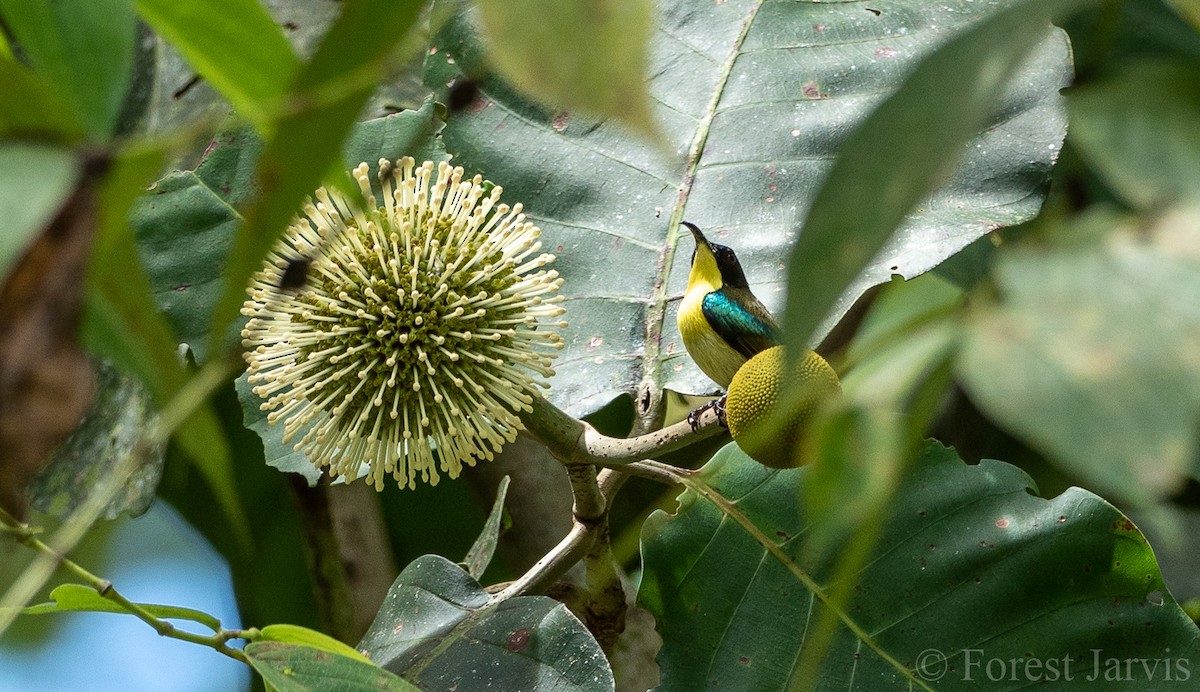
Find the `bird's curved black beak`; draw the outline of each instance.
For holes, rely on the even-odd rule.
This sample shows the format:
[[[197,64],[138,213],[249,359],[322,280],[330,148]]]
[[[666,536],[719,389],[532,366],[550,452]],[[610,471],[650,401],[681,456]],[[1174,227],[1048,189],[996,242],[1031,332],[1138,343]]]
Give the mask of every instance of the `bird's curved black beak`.
[[[699,227],[687,221],[682,221],[681,225],[686,227],[691,233],[696,243],[697,247],[703,245],[711,249],[711,246],[709,242],[703,234]]]

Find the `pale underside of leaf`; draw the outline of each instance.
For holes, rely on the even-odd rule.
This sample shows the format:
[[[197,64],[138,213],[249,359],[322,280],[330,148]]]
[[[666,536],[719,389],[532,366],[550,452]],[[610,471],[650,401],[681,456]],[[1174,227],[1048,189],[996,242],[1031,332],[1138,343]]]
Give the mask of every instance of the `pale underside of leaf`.
[[[964,25],[1012,3],[1008,1],[939,3],[899,2],[865,3],[802,3],[744,0],[713,4],[668,0],[660,2],[650,61],[650,91],[658,124],[673,153],[663,154],[611,123],[588,122],[566,113],[548,113],[524,101],[502,82],[489,78],[472,114],[450,120],[444,138],[457,163],[505,185],[505,198],[523,202],[529,215],[543,228],[546,247],[557,254],[570,325],[566,349],[558,361],[551,399],[574,415],[585,414],[642,383],[692,394],[716,389],[686,355],[675,325],[675,310],[684,289],[692,250],[690,237],[669,232],[682,218],[702,226],[713,240],[735,248],[757,295],[775,312],[781,312],[786,272],[784,260],[810,202],[846,134],[890,93],[921,57]],[[1046,41],[1003,97],[990,127],[973,142],[946,184],[919,207],[836,305],[824,330],[868,287],[899,273],[908,277],[923,273],[989,230],[1030,218],[1040,207],[1042,189],[1066,128],[1057,91],[1070,75],[1067,42],[1058,33]],[[437,51],[426,62],[426,82],[432,86],[483,68],[478,48],[461,20],[436,36]]]

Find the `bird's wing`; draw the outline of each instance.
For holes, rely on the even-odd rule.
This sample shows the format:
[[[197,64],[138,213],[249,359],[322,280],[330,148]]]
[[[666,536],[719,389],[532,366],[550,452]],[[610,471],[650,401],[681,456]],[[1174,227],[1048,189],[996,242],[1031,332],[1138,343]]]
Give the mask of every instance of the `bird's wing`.
[[[731,289],[711,292],[704,297],[701,307],[706,321],[723,340],[747,359],[760,352],[779,343],[779,329],[767,310],[749,291],[745,291],[734,300],[727,293]]]

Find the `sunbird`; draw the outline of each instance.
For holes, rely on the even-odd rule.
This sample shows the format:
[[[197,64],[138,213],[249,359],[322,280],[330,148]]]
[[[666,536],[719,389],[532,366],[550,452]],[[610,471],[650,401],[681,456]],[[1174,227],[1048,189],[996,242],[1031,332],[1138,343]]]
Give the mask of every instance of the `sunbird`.
[[[708,241],[697,226],[685,221],[683,225],[690,230],[697,245],[692,257],[687,288],[678,311],[677,322],[686,350],[703,372],[723,388],[727,388],[739,368],[752,356],[779,343],[780,337],[778,325],[767,309],[751,292],[741,265],[731,248]]]

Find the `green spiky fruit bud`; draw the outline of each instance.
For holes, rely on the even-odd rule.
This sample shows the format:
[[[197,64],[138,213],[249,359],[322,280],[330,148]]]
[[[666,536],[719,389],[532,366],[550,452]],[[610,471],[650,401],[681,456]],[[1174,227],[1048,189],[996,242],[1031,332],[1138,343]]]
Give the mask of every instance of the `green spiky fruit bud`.
[[[738,370],[729,386],[726,405],[726,420],[733,438],[745,453],[764,465],[775,468],[788,468],[800,465],[795,453],[803,429],[813,418],[823,400],[840,392],[840,382],[834,370],[820,355],[810,350],[805,351],[793,367],[786,367],[784,347],[777,346],[756,354]]]

